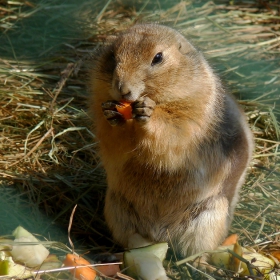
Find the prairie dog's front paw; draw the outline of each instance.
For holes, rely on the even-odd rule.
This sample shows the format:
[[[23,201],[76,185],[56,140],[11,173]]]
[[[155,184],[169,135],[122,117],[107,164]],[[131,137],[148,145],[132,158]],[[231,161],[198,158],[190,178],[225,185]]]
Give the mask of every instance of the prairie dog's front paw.
[[[153,100],[148,97],[142,97],[140,98],[132,104],[132,114],[134,119],[140,122],[144,122],[143,123],[147,122],[150,118],[153,112],[156,105],[156,104]]]
[[[110,100],[101,104],[103,112],[103,113],[105,117],[112,127],[113,126],[114,126],[122,124],[125,122],[125,119],[124,119],[122,114],[121,114],[117,111],[116,106],[120,104],[119,102],[112,100]]]

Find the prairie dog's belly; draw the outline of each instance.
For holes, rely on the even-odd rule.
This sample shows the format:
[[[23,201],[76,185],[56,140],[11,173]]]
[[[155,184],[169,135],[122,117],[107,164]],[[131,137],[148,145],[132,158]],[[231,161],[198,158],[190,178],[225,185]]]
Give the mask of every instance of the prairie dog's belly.
[[[112,167],[111,172],[107,169],[107,175],[109,190],[119,197],[115,202],[121,204],[124,202],[132,204],[138,213],[147,213],[147,215],[164,216],[177,211],[183,211],[188,207],[195,204],[217,195],[221,192],[225,175],[224,169],[227,165],[216,170],[210,170],[201,163],[201,168],[190,167],[185,164],[175,171],[159,169],[155,166],[149,166],[148,159],[146,164],[139,162],[137,158],[131,157],[124,165]],[[209,172],[212,173],[210,177]]]

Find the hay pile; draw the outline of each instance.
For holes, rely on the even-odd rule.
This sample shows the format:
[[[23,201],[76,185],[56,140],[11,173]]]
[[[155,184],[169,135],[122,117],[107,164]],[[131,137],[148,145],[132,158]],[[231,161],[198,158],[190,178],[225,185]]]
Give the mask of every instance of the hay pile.
[[[94,135],[90,132],[90,121],[87,114],[86,72],[83,61],[105,38],[138,22],[159,22],[177,28],[202,50],[224,80],[228,88],[237,96],[244,107],[256,139],[256,146],[254,158],[248,179],[242,191],[232,231],[240,234],[240,243],[252,245],[257,238],[268,241],[262,249],[270,250],[270,246],[280,246],[271,241],[278,241],[280,213],[279,209],[280,191],[279,145],[280,141],[279,119],[280,77],[280,6],[277,1],[263,2],[248,1],[241,3],[222,1],[183,1],[168,7],[165,2],[148,1],[143,4],[140,0],[129,4],[125,2],[111,0],[104,6],[103,2],[85,1],[74,7],[72,2],[57,7],[50,1],[43,1],[39,3],[10,1],[0,3],[1,56],[0,61],[0,162],[1,189],[0,206],[5,214],[0,219],[5,227],[0,230],[0,234],[7,234],[6,230],[18,225],[9,225],[11,214],[16,218],[16,222],[27,225],[28,230],[41,233],[47,235],[51,227],[57,229],[60,234],[52,233],[51,238],[65,239],[70,214],[74,206],[78,204],[72,226],[71,236],[84,245],[87,250],[105,251],[114,248],[102,216],[104,192],[106,187],[104,174],[95,151],[96,144]],[[31,24],[33,17],[37,19],[43,16],[48,16],[48,23],[56,22],[67,34],[52,42],[50,34],[42,34],[42,41],[36,41],[36,28],[41,28]],[[43,223],[37,213],[38,208],[50,218]],[[71,24],[67,29],[58,15],[59,11]],[[34,45],[29,53],[22,51],[23,46]],[[57,13],[47,12],[57,8]],[[46,27],[49,33],[58,31],[50,30]],[[269,236],[276,233],[275,237]]]

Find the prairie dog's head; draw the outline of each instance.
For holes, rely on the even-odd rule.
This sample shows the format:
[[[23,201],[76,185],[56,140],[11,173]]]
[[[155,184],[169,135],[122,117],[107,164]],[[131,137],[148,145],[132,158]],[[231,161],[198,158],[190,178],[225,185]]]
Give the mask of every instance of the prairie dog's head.
[[[96,56],[96,63],[93,70],[93,79],[90,83],[95,87],[94,91],[104,95],[104,99],[125,100],[133,102],[142,96],[148,96],[158,103],[186,97],[196,89],[198,83],[200,88],[202,82],[209,73],[208,65],[201,54],[178,32],[168,27],[155,24],[140,24],[132,27],[119,35]]]

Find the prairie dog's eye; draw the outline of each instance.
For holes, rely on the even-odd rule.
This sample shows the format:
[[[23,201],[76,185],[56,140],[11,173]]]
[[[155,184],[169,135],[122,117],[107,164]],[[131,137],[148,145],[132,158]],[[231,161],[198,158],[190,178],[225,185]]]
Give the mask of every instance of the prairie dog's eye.
[[[163,59],[163,55],[162,52],[160,52],[156,54],[152,61],[151,65],[154,66],[156,64],[157,64],[161,63]]]
[[[110,59],[111,61],[115,61],[115,56],[114,52],[111,52],[110,55]]]

